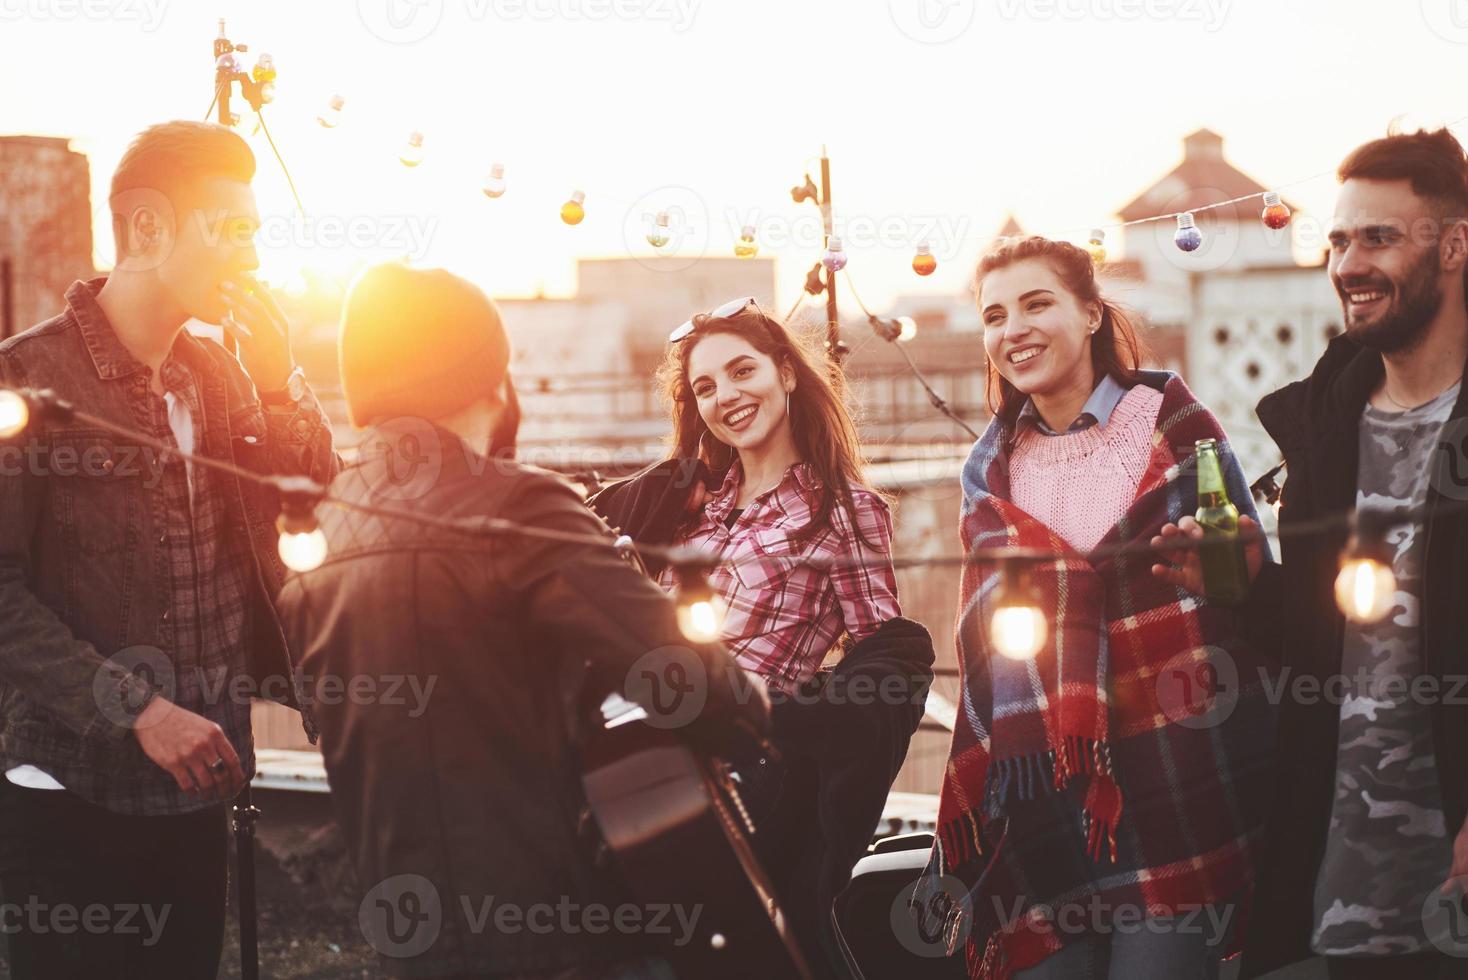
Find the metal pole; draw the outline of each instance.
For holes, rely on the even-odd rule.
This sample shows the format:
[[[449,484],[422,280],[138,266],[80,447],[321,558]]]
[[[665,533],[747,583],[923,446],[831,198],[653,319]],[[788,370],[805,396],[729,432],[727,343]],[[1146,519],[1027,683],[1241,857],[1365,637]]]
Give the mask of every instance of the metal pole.
[[[836,280],[836,273],[828,269],[826,277],[827,309],[827,346],[828,354],[833,363],[839,365],[841,360],[839,321]],[[832,231],[832,190],[829,158],[824,144],[820,160],[821,168],[821,207],[826,243],[828,247]]]
[[[242,980],[258,980],[258,926],[255,884],[254,845],[255,824],[261,812],[252,805],[250,784],[246,783],[233,805],[233,826],[236,848],[238,891],[238,909],[241,975]]]

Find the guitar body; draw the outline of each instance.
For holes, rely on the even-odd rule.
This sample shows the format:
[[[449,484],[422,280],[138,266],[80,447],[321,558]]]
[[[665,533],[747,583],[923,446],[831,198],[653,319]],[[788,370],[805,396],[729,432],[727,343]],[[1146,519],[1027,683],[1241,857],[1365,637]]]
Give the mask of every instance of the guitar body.
[[[582,742],[583,786],[590,813],[616,866],[640,902],[675,905],[698,917],[692,940],[679,947],[670,941],[662,951],[679,976],[702,980],[809,980],[810,975],[771,888],[749,845],[749,821],[737,793],[718,763],[709,763],[672,733],[636,721],[592,732]]]

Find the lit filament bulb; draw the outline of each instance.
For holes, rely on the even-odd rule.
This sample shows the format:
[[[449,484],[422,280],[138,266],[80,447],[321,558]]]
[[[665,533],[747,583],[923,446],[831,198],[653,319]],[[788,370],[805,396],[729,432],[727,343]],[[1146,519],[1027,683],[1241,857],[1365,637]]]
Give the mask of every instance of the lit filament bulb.
[[[661,248],[669,243],[670,238],[669,229],[669,214],[665,210],[657,213],[646,237],[649,244],[656,248]]]
[[[936,269],[937,263],[935,258],[932,254],[929,242],[922,242],[917,245],[912,264],[913,271],[920,276],[930,276]]]
[[[1177,247],[1184,252],[1194,252],[1202,245],[1202,236],[1200,231],[1196,226],[1194,216],[1191,212],[1178,214],[1177,219],[1178,226],[1175,234],[1174,241]]]
[[[1264,194],[1264,203],[1265,207],[1262,213],[1262,221],[1269,229],[1280,230],[1288,225],[1291,217],[1291,211],[1284,205],[1278,192],[1271,191]]]
[[[1395,605],[1396,581],[1392,568],[1392,555],[1380,535],[1363,535],[1358,524],[1358,531],[1352,538],[1343,556],[1341,569],[1335,581],[1335,594],[1338,606],[1347,619],[1359,624],[1370,624],[1382,621]]]
[[[261,86],[260,93],[262,103],[268,104],[274,101],[276,89],[275,82],[277,74],[272,55],[265,53],[261,53],[252,71],[252,76],[255,82]]]
[[[498,198],[506,192],[506,185],[503,178],[504,172],[504,164],[495,161],[492,165],[489,178],[484,182],[483,191],[486,197],[493,199]]]
[[[343,96],[336,94],[330,98],[328,106],[317,118],[317,122],[324,128],[335,128],[341,122],[341,115],[345,100]]]
[[[560,213],[561,220],[568,225],[578,225],[585,217],[584,205],[585,195],[583,191],[574,190],[569,199],[562,207]]]
[[[1095,264],[1099,265],[1105,262],[1108,257],[1104,243],[1104,231],[1100,229],[1091,229],[1086,249]]]
[[[847,256],[844,250],[842,241],[839,237],[833,236],[828,239],[828,246],[822,257],[822,262],[829,272],[833,273],[841,270],[847,263]]]
[[[320,567],[327,557],[328,549],[327,540],[316,519],[315,509],[323,493],[322,488],[308,479],[300,477],[289,477],[278,480],[281,512],[277,520],[279,535],[278,552],[281,560],[288,569],[298,572],[308,572]]]
[[[677,619],[681,631],[688,640],[697,643],[709,643],[718,640],[722,631],[726,607],[720,598],[715,594],[703,568],[690,566],[676,569],[679,584],[676,597]]]
[[[995,599],[995,610],[991,619],[990,636],[996,650],[1005,657],[1017,660],[1028,660],[1036,657],[1045,644],[1048,636],[1048,627],[1038,594],[1030,583],[1027,565],[1017,560],[1008,560],[1001,566],[1001,579]]]
[[[400,161],[403,165],[411,168],[419,165],[423,159],[423,133],[415,131],[410,134],[399,156]]]
[[[17,392],[6,390],[0,390],[0,439],[8,439],[17,436],[27,428],[30,420],[30,410],[27,401]]]
[[[896,339],[899,342],[906,342],[911,340],[916,336],[917,330],[917,322],[913,317],[907,316],[897,317],[898,331]]]
[[[747,225],[742,228],[739,240],[735,243],[734,250],[736,256],[742,258],[751,258],[757,255],[759,248],[755,235],[755,226]]]

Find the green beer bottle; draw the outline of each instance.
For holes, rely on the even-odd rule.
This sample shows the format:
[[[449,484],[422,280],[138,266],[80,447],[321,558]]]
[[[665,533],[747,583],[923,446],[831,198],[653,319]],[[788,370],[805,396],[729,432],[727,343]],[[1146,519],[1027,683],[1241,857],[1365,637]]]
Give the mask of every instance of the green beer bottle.
[[[1204,540],[1199,550],[1206,597],[1221,604],[1239,604],[1248,597],[1249,581],[1243,540],[1239,533],[1239,513],[1228,497],[1215,439],[1203,439],[1196,442],[1198,505],[1195,518],[1204,531]]]

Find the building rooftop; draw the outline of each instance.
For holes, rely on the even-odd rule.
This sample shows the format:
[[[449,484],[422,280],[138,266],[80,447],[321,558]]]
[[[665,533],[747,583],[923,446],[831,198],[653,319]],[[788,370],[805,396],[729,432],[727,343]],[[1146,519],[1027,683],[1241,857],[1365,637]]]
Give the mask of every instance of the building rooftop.
[[[1262,193],[1270,189],[1228,162],[1224,156],[1222,136],[1206,128],[1198,130],[1184,138],[1184,158],[1176,167],[1123,207],[1117,214],[1124,221],[1133,221],[1168,213],[1201,209],[1218,201]],[[1263,205],[1257,201],[1245,201],[1208,211],[1215,220],[1257,221]]]

